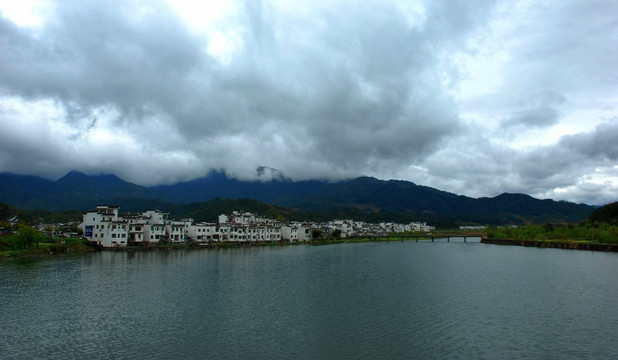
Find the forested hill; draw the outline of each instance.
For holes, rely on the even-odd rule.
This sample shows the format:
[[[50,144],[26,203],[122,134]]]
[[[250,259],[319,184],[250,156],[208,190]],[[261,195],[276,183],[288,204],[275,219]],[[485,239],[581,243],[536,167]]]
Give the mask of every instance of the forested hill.
[[[368,177],[362,177],[341,182],[275,180],[267,182],[254,181],[248,182],[231,179],[220,173],[214,173],[204,178],[188,182],[156,187],[143,187],[123,180],[113,175],[101,175],[91,176],[76,172],[71,172],[55,182],[32,176],[23,176],[11,174],[0,174],[0,201],[22,208],[31,209],[37,208],[51,210],[74,209],[90,209],[99,204],[119,205],[125,211],[138,211],[156,208],[169,208],[174,205],[203,202],[217,198],[226,199],[254,199],[267,204],[299,210],[309,213],[328,213],[334,216],[356,218],[360,217],[381,221],[408,219],[457,223],[509,224],[557,222],[576,222],[588,217],[595,208],[587,205],[536,199],[524,194],[504,194],[491,198],[471,198],[412,183],[407,181],[391,180],[386,181]]]
[[[590,216],[591,221],[608,223],[613,225],[618,223],[618,201],[606,205],[595,210]]]

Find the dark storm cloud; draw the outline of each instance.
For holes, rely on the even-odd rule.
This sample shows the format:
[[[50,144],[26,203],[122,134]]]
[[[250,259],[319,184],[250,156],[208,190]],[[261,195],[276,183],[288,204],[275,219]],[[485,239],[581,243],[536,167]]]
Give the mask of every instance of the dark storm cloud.
[[[38,28],[23,27],[0,17],[0,95],[4,97],[0,120],[5,129],[0,147],[0,171],[32,172],[52,177],[73,169],[92,172],[113,172],[131,181],[147,184],[185,180],[205,175],[210,169],[221,169],[238,178],[255,178],[258,166],[273,167],[292,179],[353,177],[365,174],[383,177],[398,177],[466,194],[479,195],[515,189],[528,193],[546,194],[556,187],[567,187],[583,176],[572,162],[610,169],[616,155],[607,134],[613,134],[616,120],[606,120],[593,131],[564,137],[555,144],[521,151],[504,142],[531,131],[548,131],[562,124],[580,97],[574,89],[596,95],[618,76],[611,60],[617,53],[605,28],[616,28],[616,18],[603,0],[588,6],[571,2],[551,8],[537,4],[507,4],[488,1],[408,2],[395,0],[381,3],[344,1],[292,4],[257,1],[237,2],[237,11],[222,20],[223,52],[213,51],[215,37],[197,31],[162,1],[55,2],[50,14]],[[473,97],[462,106],[484,114],[494,128],[463,120],[456,89],[469,75],[458,59],[488,57],[475,41],[493,51],[509,51],[496,91]],[[577,15],[595,21],[577,22],[572,18]]]
[[[549,188],[566,188],[574,184],[573,179],[588,175],[593,175],[601,169],[606,168],[609,174],[614,174],[618,161],[618,144],[615,140],[618,136],[618,118],[613,121],[599,125],[593,131],[564,137],[556,144],[536,149],[524,156],[518,156],[515,161],[520,179],[518,190],[527,189],[537,192],[542,192]],[[615,189],[611,182],[588,183],[589,190],[594,190],[598,195],[589,194],[587,201],[594,199],[592,204],[602,204],[605,199],[615,196]],[[583,197],[577,200],[584,201]]]
[[[591,132],[568,136],[563,139],[559,144],[560,148],[567,149],[579,155],[579,160],[584,160],[593,157],[601,160],[615,163],[618,159],[618,126],[618,118],[614,118],[611,122],[604,123],[598,126]]]
[[[32,98],[51,97],[63,103],[69,115],[81,118],[98,106],[113,106],[122,112],[117,118],[121,122],[143,121],[150,113],[166,117],[188,142],[225,135],[251,137],[269,124],[306,138],[314,146],[302,156],[319,156],[318,160],[347,168],[356,173],[361,172],[369,160],[403,157],[404,161],[417,157],[442,137],[458,129],[457,114],[450,110],[432,66],[437,60],[435,49],[441,42],[453,43],[452,31],[462,36],[473,27],[473,18],[479,15],[479,8],[458,3],[428,9],[427,29],[411,29],[396,8],[375,4],[329,8],[319,14],[324,27],[314,30],[315,46],[307,47],[281,32],[294,32],[293,24],[276,23],[266,7],[257,2],[247,2],[245,9],[248,31],[242,53],[225,69],[201,50],[207,45],[191,35],[162,5],[148,3],[137,8],[123,2],[64,2],[57,4],[55,19],[46,25],[43,37],[29,36],[14,27],[3,36],[10,55],[2,69],[6,92]]]
[[[183,28],[178,20],[168,15],[168,11],[163,6],[151,5],[146,8],[125,2],[96,2],[64,1],[57,4],[53,19],[49,20],[40,34],[26,31],[19,32],[11,25],[13,31],[3,34],[3,43],[7,45],[5,49],[6,61],[0,69],[0,74],[4,80],[2,86],[10,92],[33,98],[50,97],[71,105],[87,107],[112,104],[128,114],[139,114],[145,105],[174,109],[183,97],[184,83],[193,70],[208,65],[194,41]]]
[[[537,186],[532,183],[540,184],[540,186],[547,186],[547,183],[554,183],[559,180],[558,186],[566,186],[572,182],[572,177],[581,171],[590,173],[594,172],[596,166],[618,164],[618,144],[615,140],[618,136],[618,119],[612,122],[605,123],[598,126],[591,132],[565,136],[556,144],[536,149],[525,156],[518,157],[519,167],[524,179],[530,179],[531,183],[525,186]],[[590,162],[591,158],[595,159],[595,162]]]
[[[479,129],[469,128],[459,136],[447,138],[450,144],[445,144],[424,161],[425,172],[417,176],[419,182],[440,188],[450,188],[457,193],[471,192],[493,196],[504,192],[536,194],[541,198],[560,198],[564,193],[568,193],[570,201],[594,204],[603,204],[616,197],[616,186],[612,181],[618,174],[618,144],[615,140],[618,135],[618,119],[613,119],[597,126],[591,131],[562,137],[557,143],[536,147],[526,152],[516,150],[489,138]],[[593,181],[595,176],[601,176],[601,180]]]

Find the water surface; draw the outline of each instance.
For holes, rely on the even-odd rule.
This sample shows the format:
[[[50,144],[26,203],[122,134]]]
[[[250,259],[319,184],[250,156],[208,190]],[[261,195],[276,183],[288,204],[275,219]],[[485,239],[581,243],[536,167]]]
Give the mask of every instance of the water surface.
[[[130,252],[104,252],[75,257],[58,257],[36,261],[0,261],[0,358],[7,359],[169,359],[240,358],[267,359],[489,359],[504,358],[533,359],[618,358],[616,334],[618,327],[618,255],[613,253],[501,246],[458,242],[395,242],[305,246],[261,247],[252,248]]]

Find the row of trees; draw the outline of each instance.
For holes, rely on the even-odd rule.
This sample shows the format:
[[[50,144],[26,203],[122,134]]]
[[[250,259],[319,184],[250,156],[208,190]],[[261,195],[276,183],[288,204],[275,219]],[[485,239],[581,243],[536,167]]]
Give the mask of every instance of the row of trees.
[[[560,240],[589,241],[603,243],[618,243],[618,225],[614,225],[607,223],[596,223],[588,220],[584,220],[577,225],[565,224],[528,225],[521,227],[498,227],[488,229],[488,238],[524,240]]]
[[[50,237],[27,225],[22,225],[17,233],[4,235],[0,236],[0,258],[20,256],[33,256],[54,253],[71,253],[92,251],[97,249],[91,243],[86,240],[79,238],[72,237],[66,238]]]
[[[0,257],[7,257],[25,255],[30,255],[50,253],[79,252],[88,251],[91,247],[89,242],[77,237],[61,238],[53,234],[53,229],[49,228],[42,232],[31,226],[23,223],[14,225],[2,226],[2,233],[0,236]]]
[[[340,241],[342,233],[340,229],[336,229],[326,235],[322,230],[318,229],[313,229],[312,234],[312,244],[326,244]]]
[[[488,231],[488,237],[493,238],[523,240],[557,240],[588,241],[600,243],[618,243],[618,202],[613,202],[597,209],[586,219],[576,225],[570,224],[562,224],[528,225],[521,227],[504,227],[490,228]]]

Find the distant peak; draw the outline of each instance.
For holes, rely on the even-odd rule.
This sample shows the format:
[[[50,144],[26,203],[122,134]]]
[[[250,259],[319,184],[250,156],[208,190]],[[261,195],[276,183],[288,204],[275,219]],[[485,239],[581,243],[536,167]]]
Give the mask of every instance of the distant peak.
[[[89,176],[79,171],[70,171],[65,175],[57,180],[58,181],[63,181],[69,179],[79,179],[86,178]]]
[[[495,197],[498,198],[534,198],[531,196],[526,194],[518,193],[511,193],[505,192]]]
[[[90,175],[77,171],[71,171],[56,181],[62,183],[78,181],[94,180],[98,181],[113,182],[125,182],[113,174],[106,174]]]
[[[85,173],[78,171],[73,170],[69,172],[65,175],[65,177],[74,176],[88,176]]]
[[[256,172],[259,180],[263,181],[280,180],[284,180],[285,178],[283,174],[280,170],[273,168],[265,166],[260,166],[256,168]]]

